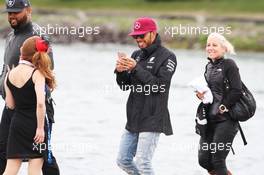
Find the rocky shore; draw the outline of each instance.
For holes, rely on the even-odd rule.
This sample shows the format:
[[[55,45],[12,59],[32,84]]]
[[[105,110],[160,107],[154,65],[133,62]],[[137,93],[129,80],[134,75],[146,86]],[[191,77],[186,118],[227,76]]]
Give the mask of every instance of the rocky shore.
[[[264,51],[264,19],[262,15],[253,17],[243,16],[209,16],[205,14],[200,14],[182,13],[178,14],[152,14],[151,16],[158,20],[159,28],[159,32],[164,42],[172,47],[178,48],[197,49],[203,48],[207,36],[209,32],[217,32],[222,33],[233,42],[236,48],[240,50]],[[130,31],[131,25],[136,17],[141,16],[146,16],[143,14],[133,14],[129,12],[112,12],[99,11],[89,12],[78,10],[63,10],[59,11],[38,9],[34,11],[33,20],[41,26],[42,32],[51,35],[53,43],[70,43],[75,42],[98,43],[121,43],[128,44],[134,42],[131,38],[126,36],[129,31]],[[10,28],[3,14],[0,18],[1,25],[0,28],[0,37],[5,38],[10,31]]]

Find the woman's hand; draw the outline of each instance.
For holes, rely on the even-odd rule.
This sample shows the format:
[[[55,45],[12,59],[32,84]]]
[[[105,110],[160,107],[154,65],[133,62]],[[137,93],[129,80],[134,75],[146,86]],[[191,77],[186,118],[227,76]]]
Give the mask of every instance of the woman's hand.
[[[35,143],[39,144],[44,142],[45,136],[44,128],[38,128],[37,127],[36,132],[34,139]]]
[[[199,98],[201,100],[205,99],[204,98],[204,96],[205,92],[199,93],[201,92],[196,91],[196,95],[198,99]]]

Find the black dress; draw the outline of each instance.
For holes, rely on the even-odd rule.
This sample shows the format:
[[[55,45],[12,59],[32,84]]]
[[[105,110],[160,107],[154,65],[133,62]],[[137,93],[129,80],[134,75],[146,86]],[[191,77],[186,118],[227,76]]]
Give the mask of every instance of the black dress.
[[[14,98],[15,102],[15,110],[14,115],[11,122],[8,139],[7,148],[7,159],[20,159],[25,160],[44,157],[47,148],[46,143],[46,138],[44,143],[37,145],[34,141],[37,125],[36,106],[37,102],[36,95],[32,78],[33,73],[34,75],[35,69],[27,82],[20,88],[16,87],[10,81],[8,76],[7,80],[7,84]],[[45,131],[45,138],[47,134]]]

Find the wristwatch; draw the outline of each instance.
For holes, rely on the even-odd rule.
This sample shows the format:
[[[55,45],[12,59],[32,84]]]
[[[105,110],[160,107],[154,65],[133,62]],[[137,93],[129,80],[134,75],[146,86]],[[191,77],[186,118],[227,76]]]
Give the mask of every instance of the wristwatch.
[[[228,110],[225,105],[221,104],[219,107],[219,109],[222,113],[227,112],[228,112]]]

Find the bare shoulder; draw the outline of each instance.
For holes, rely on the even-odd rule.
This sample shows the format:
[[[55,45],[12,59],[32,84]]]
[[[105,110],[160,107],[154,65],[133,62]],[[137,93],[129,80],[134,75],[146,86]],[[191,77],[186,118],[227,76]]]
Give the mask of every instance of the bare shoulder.
[[[13,78],[17,76],[18,68],[16,67],[12,69],[7,73],[7,76],[12,79]]]
[[[45,81],[45,77],[44,76],[39,70],[35,70],[35,71],[32,77],[34,83],[39,82]]]

